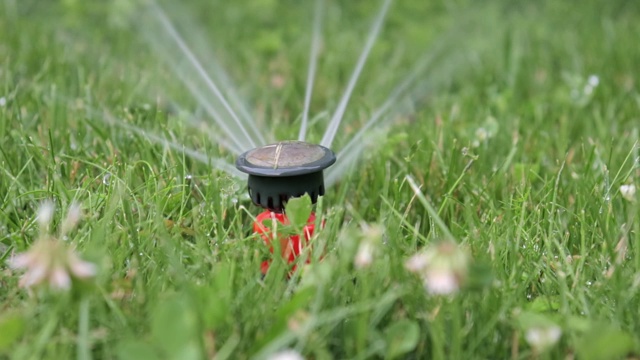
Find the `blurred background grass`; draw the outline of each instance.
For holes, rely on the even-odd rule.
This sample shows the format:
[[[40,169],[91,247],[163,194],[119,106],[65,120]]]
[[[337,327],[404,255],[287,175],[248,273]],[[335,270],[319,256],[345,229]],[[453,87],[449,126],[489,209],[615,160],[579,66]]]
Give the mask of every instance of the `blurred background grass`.
[[[184,111],[201,117],[202,111],[171,70],[165,53],[152,50],[148,36],[156,31],[142,2],[4,1],[0,4],[0,250],[2,271],[0,281],[0,355],[9,358],[263,358],[282,348],[294,348],[308,358],[536,358],[632,358],[638,354],[638,287],[640,275],[638,201],[627,201],[619,191],[621,184],[638,184],[639,171],[637,65],[640,61],[637,1],[485,1],[396,1],[357,86],[336,145],[338,151],[423,54],[439,54],[435,62],[417,80],[409,102],[358,164],[324,197],[322,210],[328,225],[316,240],[327,247],[327,255],[298,280],[283,282],[284,264],[260,281],[258,268],[268,249],[249,234],[251,215],[259,212],[247,200],[244,183],[134,133],[105,122],[105,113],[113,114],[130,125],[163,136],[209,156],[233,160],[233,156],[184,122]],[[233,79],[263,130],[278,139],[296,137],[304,94],[313,8],[312,2],[251,0],[232,2],[163,3],[164,9],[207,66],[212,54]],[[38,230],[34,218],[40,201],[52,198],[62,209],[75,199],[85,208],[85,220],[69,241],[101,269],[95,281],[66,294],[42,291],[31,294],[17,287],[18,273],[5,266],[12,253],[28,250]],[[327,2],[324,36],[311,115],[334,110],[378,7],[370,1]],[[407,174],[416,180],[455,238],[475,259],[466,288],[453,297],[427,295],[420,281],[404,270],[404,261],[419,249],[444,237],[406,180]],[[370,269],[354,269],[353,259],[358,246],[368,235],[359,224],[381,225],[384,240]],[[563,329],[560,341],[542,352],[525,335],[551,324]],[[320,140],[327,117],[311,126],[310,141]]]

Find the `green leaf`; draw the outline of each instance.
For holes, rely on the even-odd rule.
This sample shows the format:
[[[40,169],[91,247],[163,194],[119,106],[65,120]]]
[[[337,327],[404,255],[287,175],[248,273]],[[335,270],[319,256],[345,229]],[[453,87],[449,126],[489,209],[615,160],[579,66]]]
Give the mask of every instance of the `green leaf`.
[[[532,302],[528,304],[528,309],[533,312],[538,313],[543,313],[555,311],[559,309],[560,305],[560,301],[557,296],[550,296],[542,295],[535,298]]]
[[[312,301],[317,292],[317,288],[302,288],[293,295],[290,300],[283,304],[276,312],[276,319],[282,320],[286,321],[287,320],[298,311],[307,307]]]
[[[151,345],[144,343],[140,341],[134,341],[131,340],[120,343],[117,348],[117,355],[118,359],[123,360],[136,360],[140,359],[151,360],[160,358]]]
[[[578,316],[569,316],[566,320],[566,327],[571,330],[579,332],[585,332],[589,330],[593,326],[592,321],[586,318]]]
[[[299,290],[291,299],[278,308],[275,314],[275,318],[273,323],[265,333],[267,335],[255,343],[252,351],[257,352],[265,346],[276,339],[288,330],[288,323],[293,316],[298,312],[306,308],[311,302],[317,291],[317,288],[308,287]]]
[[[222,325],[228,320],[230,305],[232,301],[232,287],[233,283],[232,276],[233,263],[217,263],[212,272],[212,283],[197,288],[198,297],[200,304],[201,317],[203,326],[209,329],[214,329]]]
[[[198,319],[193,309],[185,299],[175,297],[161,301],[153,313],[151,331],[153,341],[157,348],[161,349],[166,358],[179,359],[201,359],[203,355],[198,342],[199,337],[198,324]]]
[[[14,343],[21,337],[24,331],[25,325],[25,319],[20,314],[14,313],[9,313],[11,314],[6,314],[0,317],[0,352],[6,351]]]
[[[594,326],[591,330],[586,333],[582,338],[578,340],[575,348],[579,359],[587,360],[602,360],[622,358],[632,352],[636,347],[633,336],[622,330],[616,329],[610,327]]]
[[[388,326],[384,331],[387,344],[387,351],[386,358],[390,359],[397,358],[413,350],[418,344],[420,333],[420,328],[417,322],[406,319],[402,319]]]
[[[311,199],[307,193],[304,196],[296,198],[289,199],[286,205],[286,214],[291,224],[297,232],[302,230],[302,229],[307,223],[312,211],[312,206]]]
[[[557,326],[556,322],[549,317],[543,314],[535,312],[529,311],[522,311],[516,318],[517,325],[524,331],[525,331],[531,328],[541,327],[543,328],[553,326]]]

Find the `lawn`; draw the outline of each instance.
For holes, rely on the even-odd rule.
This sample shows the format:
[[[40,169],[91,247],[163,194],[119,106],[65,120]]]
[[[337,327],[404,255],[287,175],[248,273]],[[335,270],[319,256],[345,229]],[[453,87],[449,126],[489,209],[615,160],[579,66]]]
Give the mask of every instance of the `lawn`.
[[[382,1],[159,1],[1,0],[0,7],[0,359],[437,359],[631,359],[640,357],[640,183],[639,3],[631,1],[445,1],[397,0],[391,4],[377,38],[373,36]],[[308,117],[307,142],[330,144],[339,161],[325,172],[327,191],[314,207],[317,230],[293,270],[252,231],[252,222],[262,210],[249,199],[246,180],[232,167],[239,152],[280,140],[296,139]],[[366,61],[348,102],[341,102],[359,58]],[[317,51],[317,68],[307,112],[306,98],[310,60]],[[304,199],[290,201],[288,214],[306,214],[312,209]],[[344,104],[344,119],[329,142],[326,131]],[[215,89],[228,101],[242,126],[226,110]],[[259,270],[264,259],[272,259],[266,277]],[[295,223],[281,231],[300,232]],[[370,40],[371,52],[360,57]]]

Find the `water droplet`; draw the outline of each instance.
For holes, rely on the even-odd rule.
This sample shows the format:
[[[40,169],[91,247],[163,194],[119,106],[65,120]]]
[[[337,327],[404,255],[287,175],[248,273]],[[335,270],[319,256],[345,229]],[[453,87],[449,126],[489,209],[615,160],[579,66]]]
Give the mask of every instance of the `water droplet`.
[[[592,282],[591,281],[587,281],[586,284],[587,286],[591,286],[592,284]]]
[[[110,181],[111,175],[112,174],[108,173],[103,176],[102,183],[107,186],[110,185]]]

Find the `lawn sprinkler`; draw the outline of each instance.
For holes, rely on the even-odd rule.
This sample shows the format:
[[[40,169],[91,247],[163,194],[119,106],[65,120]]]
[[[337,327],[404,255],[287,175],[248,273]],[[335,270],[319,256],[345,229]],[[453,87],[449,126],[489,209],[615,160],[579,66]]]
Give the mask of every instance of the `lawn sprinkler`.
[[[305,242],[301,242],[299,235],[285,236],[278,236],[277,229],[272,229],[264,223],[289,225],[289,220],[285,213],[285,205],[289,199],[302,196],[308,194],[313,205],[317,202],[318,197],[324,195],[325,191],[323,175],[323,170],[333,164],[336,160],[335,154],[329,148],[300,141],[283,141],[250,150],[240,155],[236,162],[236,166],[239,170],[248,174],[248,191],[253,203],[265,209],[262,213],[257,216],[253,226],[254,233],[259,234],[269,247],[272,254],[274,250],[272,242],[278,238],[280,242],[281,256],[291,264],[300,255],[304,247],[313,235],[316,217],[313,211],[302,229]],[[271,261],[267,260],[261,264],[261,272],[265,274]]]

